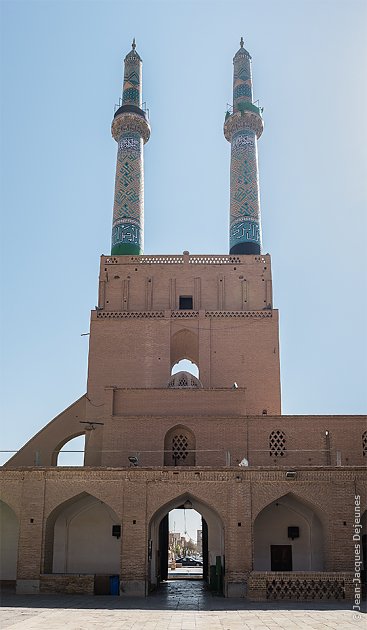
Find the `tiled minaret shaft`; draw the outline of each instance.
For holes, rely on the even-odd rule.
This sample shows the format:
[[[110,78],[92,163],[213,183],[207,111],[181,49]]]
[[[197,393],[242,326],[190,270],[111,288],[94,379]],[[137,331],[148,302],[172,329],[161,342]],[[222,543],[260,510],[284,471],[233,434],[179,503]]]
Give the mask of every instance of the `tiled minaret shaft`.
[[[135,49],[135,39],[130,50],[124,61],[124,78],[122,98],[122,104],[116,112],[112,124],[112,134],[118,145],[116,169],[111,254],[116,255],[142,254],[144,247],[144,175],[143,146],[150,138],[150,125],[146,114],[142,108],[142,61]]]
[[[225,138],[231,143],[230,191],[230,254],[259,254],[261,250],[261,229],[257,145],[257,140],[263,132],[263,122],[261,114],[261,109],[253,104],[251,60],[251,56],[243,47],[243,39],[241,38],[240,47],[233,60],[234,67],[233,80],[233,114],[227,112],[224,127]]]

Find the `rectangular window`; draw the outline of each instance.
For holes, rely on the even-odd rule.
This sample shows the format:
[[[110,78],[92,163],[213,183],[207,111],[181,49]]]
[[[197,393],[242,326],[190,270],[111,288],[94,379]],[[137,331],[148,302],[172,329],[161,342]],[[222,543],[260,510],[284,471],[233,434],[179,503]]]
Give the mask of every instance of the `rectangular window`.
[[[179,299],[179,309],[182,310],[192,310],[193,308],[193,297],[191,296],[180,296]]]
[[[271,555],[271,571],[292,571],[292,545],[270,545]]]

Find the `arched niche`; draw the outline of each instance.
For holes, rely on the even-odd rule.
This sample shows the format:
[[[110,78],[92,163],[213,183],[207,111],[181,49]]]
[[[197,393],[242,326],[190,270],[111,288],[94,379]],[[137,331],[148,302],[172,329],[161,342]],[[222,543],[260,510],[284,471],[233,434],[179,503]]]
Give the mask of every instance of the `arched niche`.
[[[46,523],[44,568],[46,573],[52,573],[73,574],[77,573],[96,574],[120,574],[121,538],[121,522],[117,515],[107,504],[85,492],[60,504],[49,516]],[[119,526],[120,535],[116,535],[118,531]]]
[[[176,425],[167,431],[164,441],[164,466],[195,466],[196,462],[196,440],[193,431],[184,425]]]
[[[217,559],[220,558],[221,566],[223,570],[225,565],[224,528],[223,522],[217,511],[212,507],[197,497],[190,493],[184,493],[172,499],[157,509],[150,520],[148,532],[149,540],[148,571],[149,581],[151,586],[158,586],[160,575],[159,559],[163,550],[159,549],[162,542],[160,538],[160,525],[162,520],[166,518],[171,510],[191,504],[191,508],[201,514],[206,523],[207,535],[207,546],[206,553],[202,554],[207,565],[203,567],[204,571],[204,575],[210,576],[210,567],[214,567],[218,565]]]
[[[18,550],[19,524],[17,516],[11,507],[5,502],[0,500],[0,576],[0,580],[5,581],[15,581],[17,573],[17,556]]]
[[[254,535],[254,570],[259,571],[320,571],[324,570],[323,551],[323,529],[321,521],[314,509],[292,494],[287,494],[268,505],[259,513],[255,520],[253,529]]]
[[[172,335],[170,343],[170,351],[171,371],[175,364],[184,359],[188,360],[195,364],[199,368],[199,342],[198,335],[192,331],[187,329],[182,329]]]

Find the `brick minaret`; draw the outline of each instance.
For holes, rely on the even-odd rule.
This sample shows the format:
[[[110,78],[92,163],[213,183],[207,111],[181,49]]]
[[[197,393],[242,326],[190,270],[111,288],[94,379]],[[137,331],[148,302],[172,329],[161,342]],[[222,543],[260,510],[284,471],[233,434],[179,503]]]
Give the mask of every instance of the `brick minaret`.
[[[227,112],[224,127],[224,136],[231,144],[230,197],[230,254],[259,254],[261,250],[261,236],[260,205],[257,148],[257,139],[261,136],[263,129],[263,122],[260,108],[253,104],[251,61],[251,56],[243,47],[243,40],[241,37],[240,48],[233,58],[234,67],[233,80],[233,113]]]
[[[136,49],[135,39],[132,44],[132,49],[124,59],[124,78],[122,98],[122,104],[115,113],[112,125],[112,134],[118,145],[115,184],[111,254],[116,255],[142,254],[144,243],[144,179],[143,146],[150,138],[150,125],[146,114],[142,107],[142,61]]]

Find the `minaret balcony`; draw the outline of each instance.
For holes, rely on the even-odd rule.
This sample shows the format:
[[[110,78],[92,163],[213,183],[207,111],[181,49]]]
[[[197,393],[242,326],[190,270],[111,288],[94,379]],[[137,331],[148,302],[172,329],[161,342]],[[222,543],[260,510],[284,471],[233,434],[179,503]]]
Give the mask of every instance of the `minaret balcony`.
[[[111,128],[111,132],[114,139],[118,142],[123,131],[138,132],[142,137],[144,144],[149,140],[151,131],[149,120],[147,114],[142,109],[137,106],[132,105],[122,105],[115,113]]]
[[[253,131],[259,139],[263,132],[264,126],[263,120],[261,114],[262,110],[251,103],[243,102],[241,105],[241,111],[237,111],[231,114],[227,112],[224,125],[224,134],[227,141],[231,142],[233,134],[239,131],[247,129]]]

